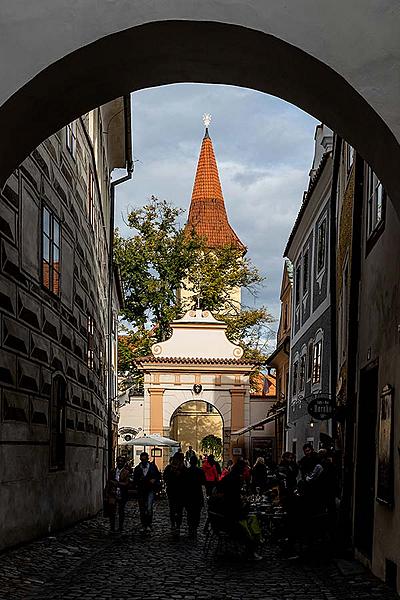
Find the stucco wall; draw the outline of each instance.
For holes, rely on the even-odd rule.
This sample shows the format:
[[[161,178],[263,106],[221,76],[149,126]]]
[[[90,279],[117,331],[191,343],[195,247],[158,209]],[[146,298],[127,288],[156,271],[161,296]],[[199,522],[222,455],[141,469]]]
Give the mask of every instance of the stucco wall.
[[[363,254],[360,296],[359,347],[359,369],[363,368],[371,361],[378,359],[379,363],[378,389],[379,393],[387,383],[394,387],[393,441],[395,484],[394,509],[375,502],[374,540],[372,566],[375,573],[381,578],[385,578],[385,558],[391,560],[400,566],[400,549],[398,541],[400,534],[400,514],[398,507],[400,496],[400,458],[398,450],[400,446],[400,408],[398,400],[398,393],[400,389],[400,355],[399,350],[400,336],[399,332],[400,314],[400,263],[398,259],[400,246],[400,222],[388,198],[386,209],[385,230],[367,256],[365,256],[365,219],[363,223]],[[360,410],[362,410],[362,398],[360,398]]]

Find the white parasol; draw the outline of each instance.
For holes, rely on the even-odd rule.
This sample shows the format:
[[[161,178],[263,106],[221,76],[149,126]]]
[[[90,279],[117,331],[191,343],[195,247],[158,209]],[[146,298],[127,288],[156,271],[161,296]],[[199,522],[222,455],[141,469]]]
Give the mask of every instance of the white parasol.
[[[181,445],[178,441],[167,438],[157,434],[143,434],[142,436],[133,438],[133,439],[127,442],[125,441],[118,444],[121,446],[143,446],[174,447],[178,447]]]

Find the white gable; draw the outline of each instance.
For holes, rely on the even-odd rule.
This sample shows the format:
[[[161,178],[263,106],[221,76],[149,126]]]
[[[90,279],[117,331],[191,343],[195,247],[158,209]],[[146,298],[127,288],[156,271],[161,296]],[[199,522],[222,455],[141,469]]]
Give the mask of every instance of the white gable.
[[[163,357],[200,358],[205,359],[209,358],[220,359],[238,359],[242,357],[244,351],[241,347],[230,342],[226,336],[226,324],[215,319],[212,315],[210,311],[194,310],[190,310],[185,314],[183,318],[172,322],[171,327],[173,331],[171,338],[163,342],[158,343],[152,346],[152,352],[155,357]]]

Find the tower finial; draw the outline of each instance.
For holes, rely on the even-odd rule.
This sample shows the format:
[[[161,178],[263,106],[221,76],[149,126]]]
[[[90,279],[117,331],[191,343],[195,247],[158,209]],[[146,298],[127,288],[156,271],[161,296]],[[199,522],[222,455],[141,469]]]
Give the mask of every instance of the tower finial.
[[[203,117],[203,122],[206,129],[208,129],[208,128],[210,124],[212,119],[212,115],[209,113],[204,113],[202,119]]]

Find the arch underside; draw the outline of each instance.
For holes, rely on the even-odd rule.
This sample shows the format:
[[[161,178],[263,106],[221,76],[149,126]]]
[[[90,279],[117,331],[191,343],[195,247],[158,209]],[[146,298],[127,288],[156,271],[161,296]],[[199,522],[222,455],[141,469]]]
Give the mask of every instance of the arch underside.
[[[216,409],[222,420],[223,425],[225,428],[230,427],[231,421],[231,401],[229,392],[223,392],[219,393],[209,393],[204,397],[196,398],[196,400],[212,405]],[[170,427],[172,419],[180,407],[194,400],[194,398],[184,397],[177,393],[166,393],[163,402],[163,425],[164,429],[168,429]]]
[[[164,21],[137,26],[105,37],[72,53],[45,69],[10,98],[0,110],[0,126],[2,134],[0,149],[0,185],[3,185],[12,172],[34,148],[64,125],[93,108],[115,98],[143,88],[181,82],[194,82],[228,84],[254,89],[277,96],[296,105],[325,123],[351,144],[372,167],[384,184],[394,205],[400,207],[400,190],[396,181],[397,168],[400,163],[400,147],[391,131],[379,116],[354,88],[331,68],[299,49],[271,35],[239,26],[212,22]]]

